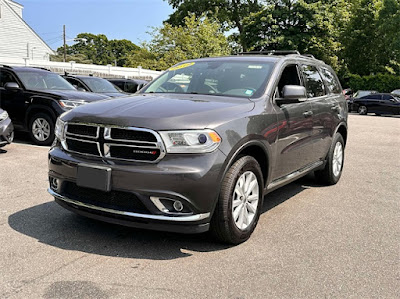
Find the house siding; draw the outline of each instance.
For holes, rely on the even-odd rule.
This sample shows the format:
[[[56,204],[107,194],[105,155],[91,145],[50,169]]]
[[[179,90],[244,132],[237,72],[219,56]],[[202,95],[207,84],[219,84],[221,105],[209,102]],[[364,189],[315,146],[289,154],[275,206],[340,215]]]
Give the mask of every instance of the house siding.
[[[22,15],[22,7],[20,14],[18,11],[19,5],[8,2],[6,4],[5,0],[0,0],[1,9],[0,26],[0,57],[5,58],[27,58],[32,59],[32,53],[34,60],[49,60],[49,54],[51,50],[18,15]],[[12,7],[16,8],[18,10],[14,11]]]

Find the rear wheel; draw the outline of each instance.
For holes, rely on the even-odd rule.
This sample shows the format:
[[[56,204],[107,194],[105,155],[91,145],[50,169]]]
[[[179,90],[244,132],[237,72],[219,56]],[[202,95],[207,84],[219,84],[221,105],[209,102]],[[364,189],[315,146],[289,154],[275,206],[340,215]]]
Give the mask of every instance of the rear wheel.
[[[235,162],[230,168],[226,174],[222,184],[221,190],[218,201],[211,223],[211,231],[217,239],[223,242],[233,244],[238,244],[247,240],[254,230],[258,221],[263,199],[263,179],[260,167],[257,161],[252,156],[244,156]]]
[[[359,114],[362,115],[366,115],[368,112],[368,110],[366,106],[359,106],[358,111]]]
[[[344,141],[342,136],[340,133],[336,133],[333,139],[333,141],[328,154],[325,168],[319,171],[315,171],[316,180],[320,183],[327,185],[332,185],[336,184],[339,180],[341,176],[344,162]]]
[[[35,144],[40,145],[51,145],[55,137],[54,132],[54,122],[52,118],[48,114],[44,113],[37,113],[30,118],[29,125],[29,132],[31,139]]]

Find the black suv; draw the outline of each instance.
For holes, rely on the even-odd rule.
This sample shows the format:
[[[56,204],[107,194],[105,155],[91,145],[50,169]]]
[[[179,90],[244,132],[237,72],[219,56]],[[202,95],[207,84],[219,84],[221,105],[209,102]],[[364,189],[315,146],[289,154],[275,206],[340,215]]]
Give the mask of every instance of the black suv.
[[[47,70],[38,68],[1,66],[0,69],[0,107],[7,111],[14,125],[16,130],[28,131],[33,142],[39,145],[50,145],[54,139],[54,127],[57,117],[64,112],[75,107],[94,101],[109,98],[105,96],[78,91],[70,84],[60,76]]]
[[[320,182],[328,185],[337,183],[342,173],[347,132],[347,107],[340,84],[333,70],[321,61],[298,54],[286,55],[248,55],[190,60],[172,67],[134,96],[79,107],[61,116],[57,122],[57,141],[49,153],[49,192],[61,206],[80,214],[109,222],[138,227],[188,233],[200,233],[210,229],[222,241],[235,244],[248,240],[257,223],[265,194],[313,171]]]
[[[136,79],[113,78],[112,78],[106,78],[106,80],[107,80],[122,90],[128,93],[135,93],[145,86],[148,82],[144,80]]]
[[[76,88],[81,91],[93,92],[101,94],[110,97],[119,97],[127,95],[127,94],[117,87],[105,79],[97,77],[91,76],[75,75],[67,74],[62,76]]]

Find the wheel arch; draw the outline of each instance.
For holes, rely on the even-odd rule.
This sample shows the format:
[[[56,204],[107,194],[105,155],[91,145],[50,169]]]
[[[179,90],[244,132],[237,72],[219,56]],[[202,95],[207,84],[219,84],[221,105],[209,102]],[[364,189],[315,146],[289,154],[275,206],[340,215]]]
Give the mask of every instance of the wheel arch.
[[[347,124],[345,123],[340,123],[336,129],[334,134],[339,133],[342,135],[344,142],[345,147],[347,143],[347,141],[348,131]]]
[[[55,121],[57,118],[56,112],[51,108],[47,106],[39,104],[40,105],[33,105],[29,107],[26,113],[25,121],[25,125],[28,129],[29,125],[29,123],[32,116],[38,113],[46,113]]]
[[[268,150],[264,144],[259,140],[251,140],[247,141],[236,147],[231,151],[227,157],[226,161],[227,161],[223,168],[223,171],[221,175],[221,181],[229,169],[236,161],[242,157],[247,155],[251,156],[256,159],[260,166],[263,176],[264,185],[266,185],[269,177],[270,171],[270,155]]]

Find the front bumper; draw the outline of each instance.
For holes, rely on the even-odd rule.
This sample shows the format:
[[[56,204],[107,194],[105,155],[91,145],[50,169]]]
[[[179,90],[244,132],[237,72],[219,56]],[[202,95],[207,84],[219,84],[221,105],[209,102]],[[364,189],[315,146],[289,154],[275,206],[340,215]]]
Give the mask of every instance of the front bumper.
[[[0,146],[3,146],[7,144],[11,143],[12,140],[10,136],[12,135],[14,128],[10,118],[8,118],[0,122]]]
[[[90,158],[79,155],[72,155],[55,146],[49,153],[49,181],[57,179],[57,187],[50,185],[49,192],[60,205],[79,214],[100,220],[134,227],[185,233],[200,233],[208,230],[211,217],[218,197],[221,177],[221,169],[226,156],[218,150],[210,154],[198,155],[167,155],[159,162],[155,164],[115,161],[110,161],[99,158]],[[106,192],[82,188],[76,185],[77,177],[77,167],[81,164],[111,168],[111,192]],[[183,203],[184,209],[182,213],[161,210],[151,198],[155,197]],[[129,203],[119,201],[122,196]],[[82,193],[86,196],[82,201]],[[73,191],[69,190],[71,185]]]

